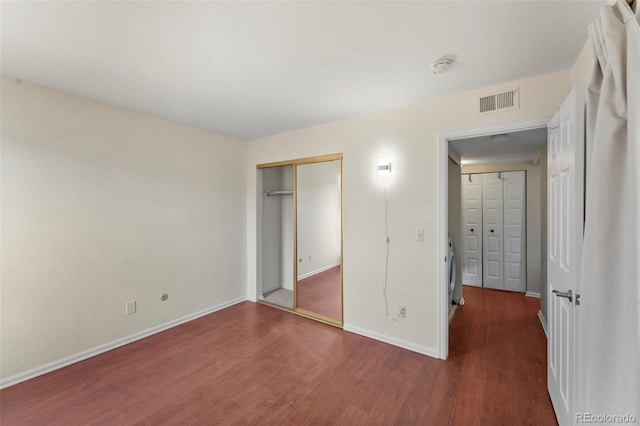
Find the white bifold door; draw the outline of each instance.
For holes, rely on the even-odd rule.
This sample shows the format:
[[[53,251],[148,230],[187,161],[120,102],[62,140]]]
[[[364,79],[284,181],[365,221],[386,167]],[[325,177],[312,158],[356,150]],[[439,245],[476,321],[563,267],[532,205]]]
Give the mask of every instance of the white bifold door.
[[[504,265],[503,222],[503,183],[498,173],[488,173],[483,176],[483,264],[484,268],[483,285],[489,288],[504,289]]]
[[[469,285],[484,286],[490,288],[520,292],[526,292],[526,216],[525,212],[526,178],[524,171],[515,171],[464,175],[462,180],[464,235],[463,283]]]
[[[470,174],[463,176],[464,180],[462,185],[463,209],[462,215],[463,221],[463,255],[462,282],[467,285],[477,286],[481,287],[483,282],[482,271],[482,174]]]
[[[526,225],[525,198],[526,194],[525,187],[525,171],[518,172],[503,172],[503,207],[504,217],[503,221],[504,261],[504,290],[526,292]]]

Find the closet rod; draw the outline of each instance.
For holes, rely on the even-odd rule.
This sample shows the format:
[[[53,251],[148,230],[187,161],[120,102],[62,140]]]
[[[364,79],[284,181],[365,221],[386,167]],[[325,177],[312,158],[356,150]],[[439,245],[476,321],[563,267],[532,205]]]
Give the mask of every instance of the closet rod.
[[[286,196],[291,196],[293,195],[293,191],[291,190],[277,190],[275,191],[270,191],[266,193],[267,197]]]

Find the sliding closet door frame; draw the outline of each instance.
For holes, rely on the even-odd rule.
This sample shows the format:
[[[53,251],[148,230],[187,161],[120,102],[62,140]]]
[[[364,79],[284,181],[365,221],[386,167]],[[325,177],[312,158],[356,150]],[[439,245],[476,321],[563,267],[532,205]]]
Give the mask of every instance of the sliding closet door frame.
[[[259,169],[289,165],[293,166],[293,240],[293,266],[293,290],[293,310],[286,309],[270,303],[262,301],[257,302],[275,307],[301,316],[309,318],[334,326],[342,328],[344,321],[343,261],[343,184],[343,153],[336,153],[325,155],[261,164],[255,167]],[[340,289],[341,311],[341,320],[337,320],[317,313],[298,308],[297,303],[297,281],[298,272],[297,233],[297,166],[307,164],[335,161],[340,160],[340,266]]]

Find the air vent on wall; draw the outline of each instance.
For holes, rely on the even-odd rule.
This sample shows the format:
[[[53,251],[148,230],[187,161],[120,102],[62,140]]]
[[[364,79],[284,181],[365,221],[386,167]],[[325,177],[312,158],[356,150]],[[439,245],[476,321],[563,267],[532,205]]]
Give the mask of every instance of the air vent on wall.
[[[487,114],[505,111],[515,110],[519,109],[519,86],[508,90],[501,89],[497,91],[494,87],[489,91],[484,91],[476,96],[476,108],[479,115]]]

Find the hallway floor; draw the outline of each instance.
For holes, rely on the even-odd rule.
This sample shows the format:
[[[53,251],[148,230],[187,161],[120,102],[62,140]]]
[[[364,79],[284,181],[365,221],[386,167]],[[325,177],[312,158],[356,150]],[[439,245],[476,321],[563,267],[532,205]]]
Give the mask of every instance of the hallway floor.
[[[450,367],[459,370],[459,378],[454,372],[445,382],[456,403],[451,424],[462,425],[516,424],[523,425],[553,425],[557,423],[546,386],[546,338],[537,314],[540,306],[540,299],[527,297],[523,294],[468,286],[464,286],[465,305],[459,307],[450,327],[450,350],[449,357]]]

